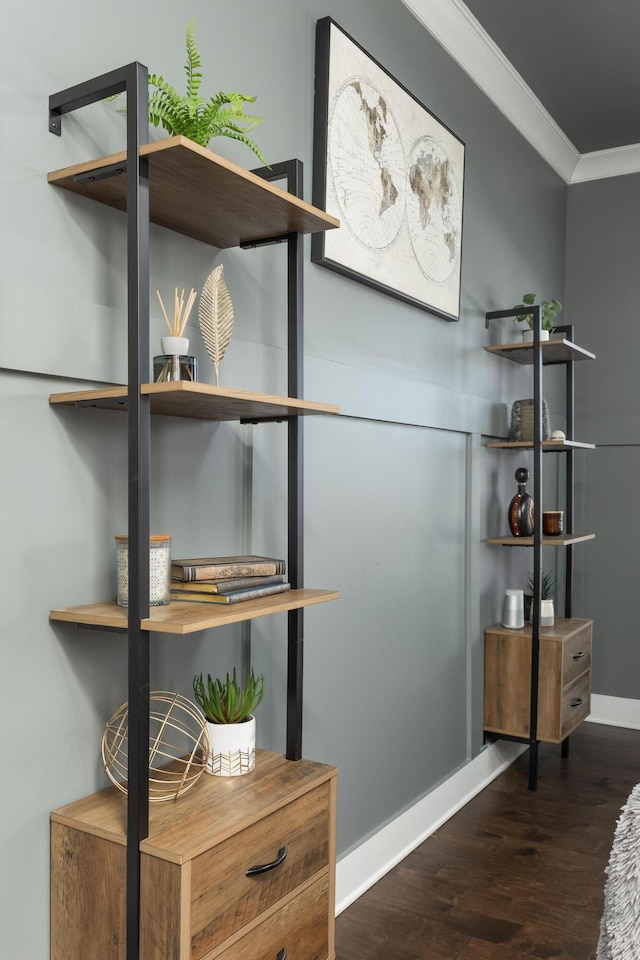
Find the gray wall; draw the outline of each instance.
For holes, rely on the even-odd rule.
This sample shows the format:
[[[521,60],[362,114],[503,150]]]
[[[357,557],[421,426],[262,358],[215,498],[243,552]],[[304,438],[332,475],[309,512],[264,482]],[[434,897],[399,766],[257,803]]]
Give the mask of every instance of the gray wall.
[[[301,157],[310,198],[315,20],[330,14],[467,143],[461,323],[447,323],[316,266],[306,258],[305,395],[342,405],[343,418],[311,420],[306,427],[306,578],[309,585],[339,588],[343,599],[306,612],[305,754],[339,765],[338,852],[348,851],[464,764],[481,748],[483,627],[498,618],[503,587],[524,582],[527,560],[482,544],[486,535],[502,532],[518,459],[486,450],[486,436],[503,432],[512,400],[531,395],[527,373],[485,353],[485,344],[508,331],[484,329],[484,311],[516,302],[528,289],[563,298],[566,188],[397,0],[277,0],[226,6],[194,0],[188,11],[168,2],[117,0],[100,13],[78,0],[31,4],[6,0],[2,15],[8,42],[2,60],[3,108],[0,292],[3,548],[0,554],[2,593],[2,798],[0,894],[1,956],[44,960],[48,955],[48,811],[105,785],[98,750],[104,722],[126,698],[126,648],[122,637],[50,624],[48,610],[113,594],[113,537],[126,526],[125,421],[116,414],[49,408],[48,394],[83,385],[72,378],[123,378],[124,224],[122,216],[48,187],[45,172],[123,147],[123,124],[110,107],[99,105],[67,119],[62,140],[47,133],[47,96],[52,92],[135,59],[181,84],[185,25],[193,13],[208,87],[259,93],[257,110],[267,118],[255,134],[269,161]],[[173,534],[173,554],[230,553],[244,548],[281,555],[286,551],[283,428],[153,422],[152,528]],[[223,262],[235,307],[237,328],[221,373],[224,385],[285,393],[283,254],[277,250],[222,253],[153,228],[151,287],[201,286],[212,265]],[[226,670],[239,660],[242,636],[236,627],[183,639],[153,638],[153,686],[188,693],[193,672]],[[285,620],[274,616],[254,623],[252,642],[256,667],[268,675],[268,694],[259,714],[260,745],[284,750]],[[247,148],[221,141],[215,149],[248,167],[255,163]],[[253,457],[253,508],[245,509],[249,451]],[[163,325],[152,303],[154,351]],[[202,379],[214,379],[201,345]]]
[[[570,186],[568,208],[567,302],[575,319],[577,339],[597,355],[597,363],[580,364],[577,394],[580,437],[598,445],[578,479],[585,527],[596,532],[596,539],[582,555],[576,594],[580,610],[597,622],[597,641],[594,647],[593,690],[602,695],[638,699],[638,677],[640,673],[640,651],[635,610],[628,600],[637,593],[637,557],[634,514],[640,453],[640,382],[638,378],[637,350],[640,343],[637,320],[638,310],[637,256],[640,245],[640,177],[633,175]]]

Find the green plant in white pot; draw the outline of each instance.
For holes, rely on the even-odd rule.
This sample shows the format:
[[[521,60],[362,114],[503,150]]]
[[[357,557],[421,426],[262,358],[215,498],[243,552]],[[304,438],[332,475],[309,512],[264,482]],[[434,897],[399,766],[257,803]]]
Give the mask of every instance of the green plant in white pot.
[[[550,332],[553,331],[555,325],[554,321],[562,309],[562,304],[556,299],[550,300],[543,300],[539,303],[541,319],[541,339],[548,340]],[[523,339],[525,342],[533,340],[533,333],[534,317],[532,313],[523,313],[517,315],[515,319],[521,323],[527,323],[529,330],[523,332]],[[533,293],[523,295],[523,302],[515,306],[514,309],[525,311],[527,306],[532,306],[536,304],[537,295]]]
[[[553,626],[555,620],[554,601],[554,597],[556,586],[556,579],[555,574],[551,571],[541,570],[540,575],[540,626]],[[534,575],[532,571],[529,571],[527,579],[527,590],[533,600],[534,584]],[[531,602],[530,613],[530,620],[533,616],[533,605]]]
[[[256,721],[253,712],[262,701],[264,694],[264,675],[256,677],[253,668],[244,686],[238,682],[235,667],[232,675],[227,674],[224,680],[208,675],[205,682],[202,672],[195,676],[193,682],[194,697],[206,716],[210,750],[206,769],[208,773],[221,776],[236,776],[249,773],[255,766]]]

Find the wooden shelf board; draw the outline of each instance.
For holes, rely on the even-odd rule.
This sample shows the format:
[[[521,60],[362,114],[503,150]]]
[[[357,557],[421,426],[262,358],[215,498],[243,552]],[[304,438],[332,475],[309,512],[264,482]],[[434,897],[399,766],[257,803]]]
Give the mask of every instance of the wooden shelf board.
[[[253,600],[232,604],[193,603],[182,601],[171,601],[168,605],[151,608],[150,619],[141,621],[141,628],[146,631],[184,635],[232,623],[239,622],[338,599],[340,595],[337,591],[310,589],[298,589]],[[50,620],[106,628],[125,632],[128,624],[128,611],[113,600],[90,604],[50,610]]]
[[[595,444],[587,443],[571,440],[560,441],[552,440],[546,440],[541,443],[542,452],[563,452],[576,449],[583,449],[588,450],[595,449]],[[533,449],[533,445],[532,441],[492,441],[486,444],[490,448],[509,449]]]
[[[216,421],[229,420],[243,420],[254,421],[278,419],[299,415],[328,414],[339,414],[339,406],[215,386],[203,383],[186,381],[175,382],[147,384],[142,386],[142,394],[150,396],[151,413]],[[56,394],[50,395],[50,403],[94,407],[124,411],[128,410],[126,385]]]
[[[337,219],[254,174],[181,136],[177,136],[141,146],[140,156],[148,159],[150,218],[152,222],[219,248],[227,248],[282,236],[290,232],[315,233],[340,226]],[[126,172],[105,178],[78,182],[77,177],[86,177],[110,167],[126,166],[126,151],[48,173],[49,183],[121,210],[126,210]]]
[[[590,540],[595,539],[595,534],[565,534],[553,537],[543,536],[541,542],[543,546],[549,546],[562,547]],[[507,537],[491,538],[485,541],[490,544],[517,547],[533,547],[533,537],[523,537],[505,536]]]
[[[541,342],[542,361],[544,365],[558,364],[587,359],[595,359],[595,354],[564,338],[559,338]],[[533,344],[525,344],[521,343],[491,345],[486,347],[487,351],[524,365],[533,365]]]

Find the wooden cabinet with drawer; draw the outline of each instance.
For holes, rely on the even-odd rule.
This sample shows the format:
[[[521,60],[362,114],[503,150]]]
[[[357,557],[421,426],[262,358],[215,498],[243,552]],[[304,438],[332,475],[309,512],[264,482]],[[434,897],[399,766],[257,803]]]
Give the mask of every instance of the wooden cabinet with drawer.
[[[557,619],[553,627],[540,627],[540,652],[538,678],[538,709],[537,740],[555,743],[562,742],[590,712],[592,621],[581,619]],[[496,624],[485,631],[485,681],[484,728],[486,732],[525,738],[530,736],[531,669],[531,626],[516,631]]]
[[[288,761],[279,755],[258,750],[255,771],[243,777],[223,778],[205,775],[179,801],[151,804],[149,836],[141,842],[141,960],[273,960],[288,954],[302,960],[331,960],[335,957],[334,934],[336,769],[310,760]],[[126,797],[113,787],[54,811],[51,817],[52,844],[51,960],[125,960]]]

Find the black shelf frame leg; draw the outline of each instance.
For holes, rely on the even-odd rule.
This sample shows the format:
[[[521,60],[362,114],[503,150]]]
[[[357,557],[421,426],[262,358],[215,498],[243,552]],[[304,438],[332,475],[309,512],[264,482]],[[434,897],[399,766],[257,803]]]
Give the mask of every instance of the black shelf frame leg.
[[[299,233],[293,232],[265,242],[287,242],[287,383],[288,397],[303,398],[303,341],[304,327],[303,304],[303,238]],[[303,417],[293,416],[287,421],[288,437],[288,565],[289,579],[293,589],[302,588],[304,583],[304,565],[303,504],[304,482],[303,470],[304,450]],[[304,617],[302,608],[287,612],[287,696],[286,757],[290,760],[299,760],[302,756]],[[298,158],[251,171],[269,181],[286,180],[287,191],[301,199],[303,194],[303,164]]]
[[[126,876],[126,960],[140,960],[140,841],[149,834],[149,697],[150,655],[149,632],[141,629],[141,621],[149,617],[149,531],[150,399],[141,395],[141,385],[148,380],[149,350],[149,191],[148,162],[140,157],[140,146],[148,141],[148,69],[139,62],[133,63],[52,95],[49,100],[49,131],[60,137],[62,130],[62,115],[118,93],[126,93],[127,202],[128,420],[128,688],[129,727]]]
[[[532,315],[533,345],[533,391],[534,413],[533,462],[533,489],[532,493],[534,505],[533,554],[533,581],[531,654],[529,736],[527,740],[520,741],[529,743],[529,773],[528,782],[529,790],[533,791],[537,789],[539,742],[537,738],[538,714],[540,643],[540,617],[542,550],[542,521],[543,489],[542,458],[543,388],[543,366],[541,348],[541,308],[539,304],[534,304],[526,310]],[[511,309],[486,312],[485,316],[486,326],[492,319],[506,319],[517,315],[523,310]]]
[[[533,564],[534,582],[532,626],[532,646],[530,700],[530,723],[529,734],[531,742],[529,753],[529,790],[535,791],[537,787],[538,755],[537,725],[538,719],[541,591],[542,554],[543,475],[542,470],[543,380],[543,367],[540,342],[541,338],[541,309],[538,304],[530,308],[533,315],[533,388],[534,410],[533,474],[534,520],[533,543]]]

